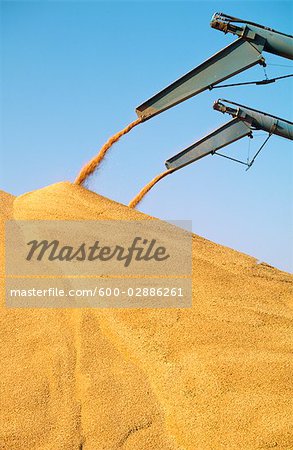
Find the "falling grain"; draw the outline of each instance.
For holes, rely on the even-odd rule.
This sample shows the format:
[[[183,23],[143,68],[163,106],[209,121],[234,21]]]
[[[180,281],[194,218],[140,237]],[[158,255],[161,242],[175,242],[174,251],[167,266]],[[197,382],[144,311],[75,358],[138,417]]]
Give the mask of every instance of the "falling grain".
[[[132,199],[128,206],[131,208],[135,208],[149,191],[153,188],[152,187],[162,179],[173,172],[174,172],[174,169],[168,169],[154,178]]]
[[[142,122],[142,118],[138,118],[138,119],[134,121],[122,130],[117,133],[108,140],[103,146],[97,155],[84,166],[81,170],[74,182],[74,183],[82,186],[89,176],[93,174],[96,169],[104,158],[109,149],[124,135],[131,131],[135,126]]]

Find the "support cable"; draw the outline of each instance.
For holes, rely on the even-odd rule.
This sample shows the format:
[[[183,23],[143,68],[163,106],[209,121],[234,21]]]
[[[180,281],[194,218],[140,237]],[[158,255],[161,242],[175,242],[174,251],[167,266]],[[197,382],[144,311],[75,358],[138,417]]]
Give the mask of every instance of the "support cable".
[[[257,157],[268,141],[274,132],[278,124],[277,120],[273,125],[269,134],[256,153],[253,158],[249,162],[249,152],[247,162],[243,161],[237,159],[215,151],[212,152],[212,155],[216,155],[228,159],[246,166],[247,167],[246,172],[253,165]],[[248,150],[250,153],[250,146],[249,144],[249,150]]]
[[[259,80],[247,82],[243,82],[237,83],[228,84],[213,86],[214,85],[209,86],[209,90],[214,90],[212,89],[231,87],[235,86],[252,85],[252,84],[259,85],[264,85],[273,83],[279,80],[288,78],[293,77],[293,74],[289,74],[285,75],[269,79],[270,78],[266,78],[263,80]]]

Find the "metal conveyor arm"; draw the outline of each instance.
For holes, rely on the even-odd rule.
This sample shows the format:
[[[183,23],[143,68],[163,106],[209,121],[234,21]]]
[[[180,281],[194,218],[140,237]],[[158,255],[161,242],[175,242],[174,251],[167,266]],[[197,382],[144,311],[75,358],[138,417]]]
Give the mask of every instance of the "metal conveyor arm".
[[[230,121],[213,132],[176,155],[165,162],[166,167],[169,169],[179,169],[208,155],[213,153],[221,148],[230,144],[242,138],[251,134],[251,124],[247,121],[237,119],[239,118],[235,118]]]
[[[218,150],[240,139],[245,136],[252,136],[253,130],[263,130],[270,136],[274,134],[292,140],[293,138],[293,123],[287,120],[258,110],[223,99],[219,99],[213,105],[214,109],[223,113],[227,113],[233,117],[233,119],[173,157],[167,160],[165,164],[167,168],[177,170],[203,157],[214,153]]]
[[[146,120],[207,89],[259,63],[264,64],[264,59],[261,54],[264,44],[261,39],[253,45],[241,37],[226,47],[185,75],[136,108],[136,114],[144,120]]]
[[[237,36],[238,39],[180,78],[136,108],[137,115],[144,121],[207,89],[212,87],[225,80],[249,68],[258,63],[265,66],[265,61],[262,52],[269,52],[288,59],[293,59],[293,40],[292,36],[279,32],[267,27],[220,13],[215,13],[212,18],[211,25],[212,27],[225,33],[230,33]],[[236,21],[241,25],[235,25]]]

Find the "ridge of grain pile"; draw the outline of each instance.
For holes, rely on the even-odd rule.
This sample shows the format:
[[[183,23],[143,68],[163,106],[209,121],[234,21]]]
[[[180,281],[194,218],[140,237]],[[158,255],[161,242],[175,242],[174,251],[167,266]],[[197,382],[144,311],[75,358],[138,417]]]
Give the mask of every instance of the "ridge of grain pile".
[[[87,310],[9,310],[1,308],[2,348],[6,357],[1,374],[5,406],[1,412],[6,414],[1,430],[3,449],[15,450],[27,448],[45,450],[53,449],[114,450],[170,450],[252,450],[275,447],[283,450],[293,448],[292,422],[293,418],[292,371],[292,303],[291,276],[264,264],[256,264],[255,259],[193,235],[193,305],[191,309]],[[153,218],[69,183],[60,183],[16,198],[13,205],[14,219],[134,220]]]

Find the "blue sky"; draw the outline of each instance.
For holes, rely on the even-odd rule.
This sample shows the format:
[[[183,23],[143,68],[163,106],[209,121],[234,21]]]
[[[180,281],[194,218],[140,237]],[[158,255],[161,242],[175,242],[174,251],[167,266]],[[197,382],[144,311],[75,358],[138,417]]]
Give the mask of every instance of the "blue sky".
[[[209,28],[211,15],[218,10],[292,34],[292,4],[288,2],[194,1],[105,2],[1,1],[1,137],[0,188],[17,195],[63,180],[73,181],[81,166],[96,153],[107,138],[136,118],[135,107],[167,85],[231,42],[234,38]],[[292,194],[293,188],[292,173],[293,163],[291,142],[273,136],[251,170],[246,173],[242,166],[217,157],[208,157],[179,171],[160,182],[138,207],[141,211],[165,219],[192,220],[194,232],[209,239],[252,255],[284,270],[293,270],[292,231],[293,227]],[[102,166],[88,185],[91,190],[126,204],[152,177],[164,170],[164,161],[229,119],[211,108],[213,101],[222,97],[292,120],[292,87],[290,79],[266,86],[250,86],[205,92],[159,115],[136,128],[111,150]],[[293,63],[266,53],[269,77],[291,73]],[[244,139],[225,150],[232,156],[247,158],[248,139]],[[265,78],[263,69],[258,66],[234,78],[235,82]],[[266,136],[257,133],[250,146],[250,153],[255,152]]]

